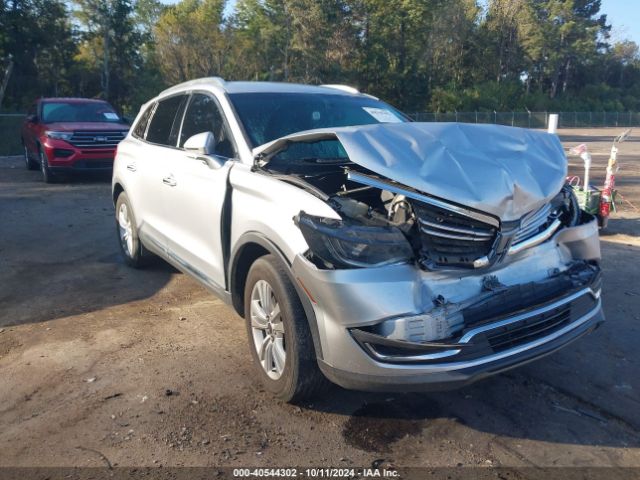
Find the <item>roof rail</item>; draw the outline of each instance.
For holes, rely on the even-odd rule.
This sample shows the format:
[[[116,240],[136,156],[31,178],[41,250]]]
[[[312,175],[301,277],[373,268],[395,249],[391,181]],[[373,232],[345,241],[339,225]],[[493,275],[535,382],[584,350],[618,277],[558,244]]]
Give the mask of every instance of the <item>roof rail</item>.
[[[205,77],[192,80],[178,84],[162,91],[159,95],[163,95],[175,91],[179,91],[189,87],[195,87],[200,85],[213,84],[223,89],[224,89],[226,83],[224,79],[220,77],[215,76],[213,77]]]
[[[359,94],[360,92],[359,90],[354,87],[346,85],[336,84],[324,84],[319,86],[321,86],[321,87],[337,89],[345,92],[355,94]]]

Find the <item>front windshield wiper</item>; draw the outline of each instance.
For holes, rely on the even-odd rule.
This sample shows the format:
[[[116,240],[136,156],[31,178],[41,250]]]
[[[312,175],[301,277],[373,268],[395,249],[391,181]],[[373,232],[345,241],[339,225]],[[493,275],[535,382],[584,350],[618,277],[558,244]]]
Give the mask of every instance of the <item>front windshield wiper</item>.
[[[305,157],[300,159],[301,161],[309,163],[324,164],[329,164],[333,165],[338,164],[350,164],[352,163],[349,158],[341,157],[325,158],[327,157]]]

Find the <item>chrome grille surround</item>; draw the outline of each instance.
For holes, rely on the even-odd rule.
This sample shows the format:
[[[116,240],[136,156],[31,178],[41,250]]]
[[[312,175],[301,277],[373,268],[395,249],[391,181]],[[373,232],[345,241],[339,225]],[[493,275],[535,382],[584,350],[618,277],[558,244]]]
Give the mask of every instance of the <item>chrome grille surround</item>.
[[[416,214],[422,247],[422,261],[428,266],[443,266],[475,268],[474,262],[480,258],[490,257],[498,236],[498,228],[443,208],[415,201],[412,208]]]
[[[537,234],[547,226],[550,220],[551,212],[551,204],[547,203],[539,209],[528,214],[522,218],[519,230],[515,235],[512,244],[517,244]]]
[[[67,142],[79,148],[115,148],[126,136],[128,132],[127,130],[101,131],[95,131],[84,130],[80,131],[74,131],[72,136]]]
[[[548,240],[561,226],[561,222],[553,212],[551,203],[547,203],[539,209],[529,213],[519,220],[509,222],[501,221],[491,215],[453,204],[373,176],[348,170],[347,175],[348,180],[403,195],[413,200],[412,205],[416,214],[422,247],[420,264],[429,269],[457,267],[478,269],[487,267],[499,262],[508,254],[512,255]]]

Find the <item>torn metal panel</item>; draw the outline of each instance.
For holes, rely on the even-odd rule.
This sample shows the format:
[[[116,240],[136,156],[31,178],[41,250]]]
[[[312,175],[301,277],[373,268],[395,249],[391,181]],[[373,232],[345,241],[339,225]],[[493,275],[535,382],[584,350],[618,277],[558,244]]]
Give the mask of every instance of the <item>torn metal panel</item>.
[[[292,142],[314,142],[336,138],[344,147],[351,161],[377,174],[425,193],[495,215],[504,221],[513,221],[541,207],[560,191],[567,173],[567,161],[558,137],[542,132],[505,126],[452,123],[384,123],[362,126],[312,130],[287,136],[254,149],[253,154],[264,163]]]

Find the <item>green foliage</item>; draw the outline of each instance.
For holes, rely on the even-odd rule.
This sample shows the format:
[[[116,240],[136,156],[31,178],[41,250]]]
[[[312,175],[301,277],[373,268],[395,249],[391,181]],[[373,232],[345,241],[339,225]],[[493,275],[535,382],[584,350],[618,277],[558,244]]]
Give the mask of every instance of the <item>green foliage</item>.
[[[72,62],[67,55],[74,47],[71,27],[68,21],[68,13],[64,3],[56,0],[14,0],[0,3],[0,61],[11,56],[14,68],[2,108],[22,106],[33,100],[33,95],[44,91],[63,92],[69,88],[67,76],[71,67]],[[30,88],[24,89],[27,84]]]
[[[160,17],[154,30],[156,42],[156,50],[161,71],[169,83],[178,83],[188,79],[206,76],[221,75],[224,69],[229,53],[230,43],[226,41],[223,29],[223,13],[225,4],[225,0],[185,0],[173,6],[168,7]]]
[[[640,110],[640,53],[635,42],[608,43],[609,25],[596,0],[238,0],[229,14],[226,0],[183,0],[169,6],[158,0],[0,0],[0,66],[11,54],[15,67],[4,101],[5,108],[23,109],[37,95],[74,95],[107,97],[117,107],[130,113],[165,86],[201,76],[220,75],[228,79],[287,81],[310,83],[347,83],[380,97],[407,111],[579,110]]]

